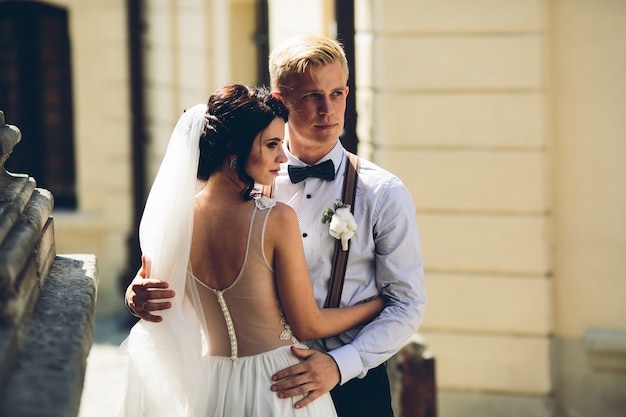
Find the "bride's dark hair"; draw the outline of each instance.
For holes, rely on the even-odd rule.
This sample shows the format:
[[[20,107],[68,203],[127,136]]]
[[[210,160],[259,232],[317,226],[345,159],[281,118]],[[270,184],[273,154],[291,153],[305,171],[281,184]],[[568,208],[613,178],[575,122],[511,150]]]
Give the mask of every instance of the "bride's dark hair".
[[[220,88],[211,95],[208,101],[205,130],[199,141],[200,155],[197,178],[201,180],[205,180],[225,163],[227,158],[236,158],[236,169],[239,179],[244,183],[245,188],[242,192],[242,198],[251,199],[255,181],[245,172],[245,166],[255,137],[268,126],[277,116],[287,122],[288,112],[282,101],[272,96],[269,90],[265,88],[250,87],[239,84],[231,84]]]

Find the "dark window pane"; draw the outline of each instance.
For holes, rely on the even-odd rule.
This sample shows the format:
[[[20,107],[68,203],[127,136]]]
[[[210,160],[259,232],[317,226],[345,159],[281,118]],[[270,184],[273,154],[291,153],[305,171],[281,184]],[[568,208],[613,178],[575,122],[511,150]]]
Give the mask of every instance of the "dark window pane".
[[[56,208],[76,209],[73,115],[70,62],[70,46],[68,32],[68,18],[66,10],[45,4],[32,2],[9,1],[0,3],[0,109],[4,111],[6,121],[19,127],[22,132],[22,140],[16,147],[4,166],[10,171],[29,174],[35,178],[39,186],[50,190],[54,194]]]

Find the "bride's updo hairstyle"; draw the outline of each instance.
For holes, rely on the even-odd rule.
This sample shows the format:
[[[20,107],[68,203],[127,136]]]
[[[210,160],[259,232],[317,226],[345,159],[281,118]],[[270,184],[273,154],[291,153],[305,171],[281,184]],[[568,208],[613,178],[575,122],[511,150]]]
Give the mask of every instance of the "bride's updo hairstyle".
[[[267,88],[248,87],[240,84],[231,84],[220,88],[211,95],[208,101],[205,130],[199,141],[200,155],[197,178],[204,181],[214,172],[226,163],[236,170],[239,178],[246,185],[241,195],[245,199],[253,198],[251,194],[254,188],[254,181],[245,171],[246,163],[255,137],[266,128],[277,116],[288,122],[288,112],[282,101],[272,96]],[[236,160],[231,165],[231,158]]]

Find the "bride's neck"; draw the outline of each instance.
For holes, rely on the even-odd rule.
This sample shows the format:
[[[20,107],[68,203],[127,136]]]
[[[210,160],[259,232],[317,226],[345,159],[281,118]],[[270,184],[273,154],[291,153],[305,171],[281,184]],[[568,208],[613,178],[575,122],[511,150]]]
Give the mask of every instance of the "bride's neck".
[[[245,185],[243,183],[238,177],[236,172],[229,169],[225,170],[223,169],[217,171],[210,175],[202,192],[209,198],[213,196],[217,197],[222,201],[226,200],[235,202],[239,201],[244,202],[241,196],[241,192],[245,189]]]

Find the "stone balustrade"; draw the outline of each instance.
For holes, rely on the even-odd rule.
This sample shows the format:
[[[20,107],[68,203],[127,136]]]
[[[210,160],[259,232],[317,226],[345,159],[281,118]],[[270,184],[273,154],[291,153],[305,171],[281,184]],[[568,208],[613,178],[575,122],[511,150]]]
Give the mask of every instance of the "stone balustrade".
[[[54,222],[52,217],[53,197],[49,191],[37,187],[35,179],[25,174],[13,174],[6,171],[4,164],[21,138],[19,128],[5,124],[4,115],[0,110],[0,416],[23,417],[74,417],[78,414],[88,353],[93,340],[97,277],[96,259],[94,255],[57,255],[54,237]]]

